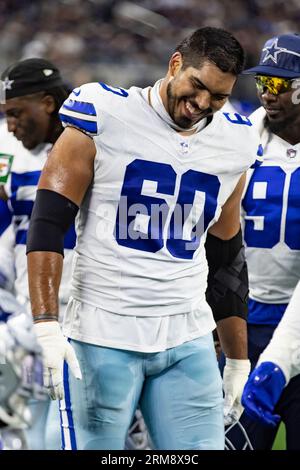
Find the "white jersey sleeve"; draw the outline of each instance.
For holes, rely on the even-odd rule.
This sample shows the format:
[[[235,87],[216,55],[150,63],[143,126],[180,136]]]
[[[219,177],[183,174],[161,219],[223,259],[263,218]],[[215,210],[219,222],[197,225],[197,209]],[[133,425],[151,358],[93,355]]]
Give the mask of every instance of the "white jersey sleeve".
[[[300,281],[298,283],[288,306],[281,321],[275,331],[271,341],[260,357],[258,363],[260,363],[268,361],[277,364],[282,370],[286,378],[287,382],[292,378],[300,373],[300,321],[299,317],[300,301]]]
[[[101,88],[99,83],[89,83],[77,88],[75,88],[63,104],[59,112],[60,118],[64,127],[70,126],[78,129],[92,137],[99,135],[101,127],[99,121],[99,114],[95,105],[95,96],[100,95]]]

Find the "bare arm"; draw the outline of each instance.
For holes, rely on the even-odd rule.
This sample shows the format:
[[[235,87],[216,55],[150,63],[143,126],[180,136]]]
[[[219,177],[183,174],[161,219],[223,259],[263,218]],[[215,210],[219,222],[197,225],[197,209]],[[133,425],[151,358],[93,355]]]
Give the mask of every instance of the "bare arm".
[[[4,186],[0,185],[0,199],[7,200],[8,198],[4,188]]]
[[[236,187],[222,208],[222,212],[217,222],[209,229],[209,233],[210,233],[223,240],[228,240],[234,237],[238,232],[240,228],[240,211],[241,199],[246,179],[245,173],[240,179]]]
[[[223,351],[228,358],[243,359],[247,359],[248,355],[247,346],[247,326],[246,321],[241,318],[236,316],[232,316],[221,320],[217,323],[217,330],[221,345]],[[229,240],[237,234],[240,228],[240,205],[246,177],[244,174],[239,181],[234,191],[224,205],[219,219],[209,230],[210,233],[223,240]]]
[[[93,140],[80,131],[73,128],[66,128],[56,143],[48,159],[40,178],[38,189],[46,189],[54,191],[66,197],[79,206],[92,180],[93,176],[94,160],[96,152],[95,146]],[[28,254],[28,266],[29,288],[33,315],[39,315],[45,313],[49,313],[58,315],[58,293],[61,277],[63,262],[63,257],[59,253],[43,251],[37,252],[33,251]]]

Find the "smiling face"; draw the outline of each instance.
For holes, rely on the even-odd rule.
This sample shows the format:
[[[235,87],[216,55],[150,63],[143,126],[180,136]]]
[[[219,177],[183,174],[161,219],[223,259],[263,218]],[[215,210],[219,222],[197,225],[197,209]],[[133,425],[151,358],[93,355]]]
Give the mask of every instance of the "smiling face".
[[[276,134],[285,130],[292,124],[300,123],[300,103],[295,102],[293,98],[295,92],[295,88],[290,89],[277,95],[273,94],[266,88],[258,92],[258,97],[262,105],[265,109],[270,130]]]
[[[190,66],[183,69],[181,55],[177,51],[172,57],[170,61],[168,74],[166,78],[166,86],[162,86],[161,93],[163,102],[167,110],[175,123],[184,129],[188,129],[201,120],[222,108],[231,92],[236,80],[236,76],[231,73],[223,72],[215,65],[209,61],[205,61],[197,68]]]

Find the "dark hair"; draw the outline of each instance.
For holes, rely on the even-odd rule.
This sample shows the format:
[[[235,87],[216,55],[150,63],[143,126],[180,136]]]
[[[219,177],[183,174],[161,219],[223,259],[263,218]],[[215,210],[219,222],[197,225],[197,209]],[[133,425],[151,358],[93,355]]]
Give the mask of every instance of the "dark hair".
[[[67,85],[66,86],[62,86],[56,87],[46,90],[45,89],[44,95],[48,95],[52,96],[55,102],[55,109],[53,113],[53,114],[57,114],[64,101],[67,99],[72,90],[71,91]]]
[[[181,53],[183,60],[183,70],[190,66],[198,67],[206,60],[207,60],[213,63],[224,72],[229,72],[235,75],[240,74],[244,68],[245,56],[243,48],[234,36],[227,31],[219,28],[209,27],[205,27],[197,30],[188,37],[183,40],[176,48],[175,51]]]

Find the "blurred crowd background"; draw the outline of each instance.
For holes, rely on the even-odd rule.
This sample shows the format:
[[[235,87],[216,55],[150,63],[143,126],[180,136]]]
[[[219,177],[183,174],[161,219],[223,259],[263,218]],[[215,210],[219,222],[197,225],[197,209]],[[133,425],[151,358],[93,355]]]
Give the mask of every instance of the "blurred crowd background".
[[[196,28],[207,25],[225,28],[235,34],[247,51],[247,67],[257,63],[262,45],[267,38],[287,32],[297,32],[300,28],[300,0],[149,0],[133,1],[109,0],[0,0],[0,48],[1,70],[14,61],[30,57],[45,57],[59,66],[65,78],[73,87],[89,81],[104,81],[112,85],[128,87],[132,84],[140,86],[148,85],[165,74],[168,59],[174,48],[186,35]],[[233,96],[233,100],[246,115],[257,103],[253,78],[244,76],[240,79]]]

